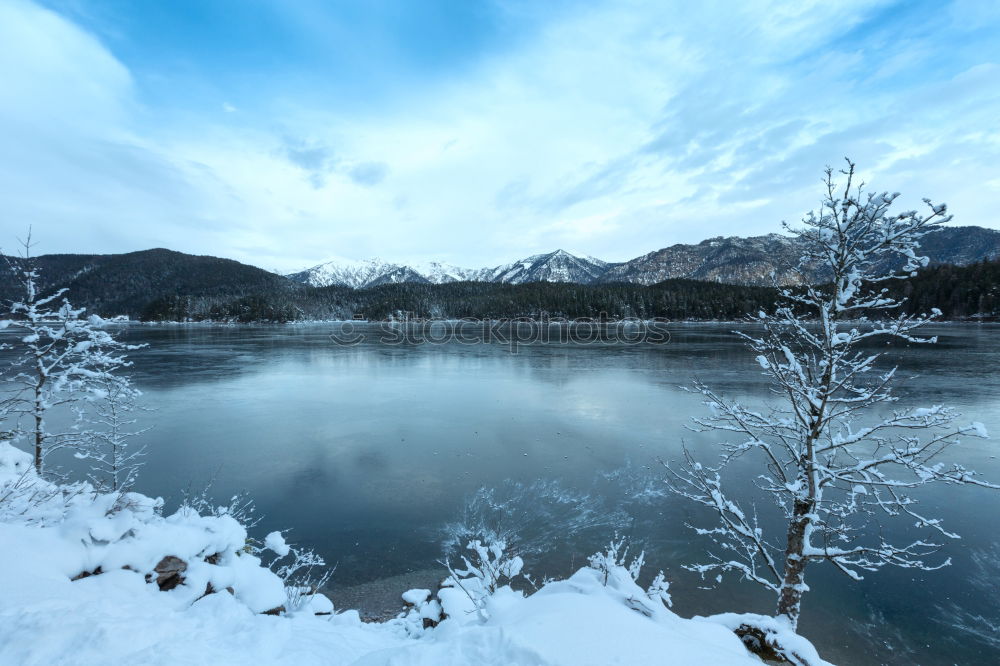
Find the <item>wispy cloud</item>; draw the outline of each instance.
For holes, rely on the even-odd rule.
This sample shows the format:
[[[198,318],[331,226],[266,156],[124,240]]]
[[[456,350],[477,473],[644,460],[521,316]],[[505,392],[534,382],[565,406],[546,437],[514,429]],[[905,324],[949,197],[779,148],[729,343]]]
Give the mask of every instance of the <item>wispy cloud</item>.
[[[872,185],[947,201],[962,223],[1000,227],[993,210],[1000,173],[1000,47],[994,38],[1000,16],[983,3],[827,2],[610,3],[542,11],[536,3],[485,3],[480,14],[432,16],[423,34],[382,18],[336,15],[326,3],[304,3],[271,17],[297,44],[261,42],[252,48],[273,52],[284,70],[242,55],[250,45],[219,42],[180,67],[125,39],[130,26],[103,15],[101,29],[77,15],[59,14],[22,0],[0,3],[0,196],[6,237],[33,223],[47,251],[120,251],[162,245],[292,270],[328,256],[442,259],[455,263],[486,264],[561,246],[610,259],[625,259],[668,244],[727,234],[767,233],[811,208],[822,167],[848,154],[859,161]],[[343,34],[365,76],[350,71],[345,55],[318,50],[331,34]],[[470,38],[440,47],[440,35],[465,25]]]

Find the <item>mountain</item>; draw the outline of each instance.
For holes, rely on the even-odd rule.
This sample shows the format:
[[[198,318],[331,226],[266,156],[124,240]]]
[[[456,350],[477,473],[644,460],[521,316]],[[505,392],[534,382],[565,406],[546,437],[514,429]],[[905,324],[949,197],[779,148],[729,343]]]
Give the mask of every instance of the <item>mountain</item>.
[[[232,260],[208,256],[198,256],[162,249],[153,249],[129,253],[105,255],[85,254],[53,254],[36,257],[33,261],[39,272],[41,290],[45,293],[61,288],[67,288],[69,297],[75,305],[85,306],[89,311],[107,315],[127,315],[133,318],[149,317],[151,308],[176,308],[179,302],[187,307],[204,309],[229,304],[264,294],[289,297],[303,291],[303,286],[273,273]],[[9,270],[0,270],[0,298],[6,302],[17,296],[18,288],[15,275]],[[23,260],[17,257],[4,257],[13,266],[19,266]]]
[[[947,264],[965,266],[984,260],[994,260],[1000,258],[1000,231],[974,226],[961,226],[959,227],[941,227],[924,238],[921,249],[928,257],[931,265]]]
[[[410,266],[373,259],[359,261],[333,260],[287,276],[290,280],[317,287],[335,285],[356,288],[365,288],[386,284],[394,284],[407,282],[439,284],[466,281],[518,284],[537,281],[589,283],[594,282],[604,273],[608,264],[592,257],[579,257],[562,250],[534,255],[519,261],[491,268],[470,269],[439,262],[432,262]]]
[[[796,238],[775,234],[755,237],[717,237],[692,245],[674,245],[610,267],[599,280],[603,282],[628,282],[642,284],[653,284],[667,279],[681,278],[749,285],[772,285],[772,271],[780,284],[793,283],[798,279],[793,270],[802,254],[801,247]],[[930,260],[930,265],[948,264],[962,266],[979,261],[1000,258],[1000,232],[979,227],[941,227],[923,238],[921,250]]]
[[[800,251],[792,238],[775,234],[756,237],[719,237],[706,240],[694,245],[677,244],[610,267],[601,278],[601,282],[625,282],[643,284],[653,284],[669,279],[678,278],[751,285],[769,284],[771,271],[776,271],[780,282],[791,280],[791,269],[797,264]]]
[[[519,284],[530,282],[566,282],[588,284],[596,281],[606,272],[608,263],[591,257],[578,257],[561,249],[550,253],[537,255],[494,269],[492,282]]]
[[[574,280],[590,279],[600,267],[600,262],[556,253],[527,258],[521,262],[482,271],[483,280],[457,280],[467,276],[443,265],[420,276],[407,267],[398,265],[370,276],[375,285],[359,289],[337,284],[316,288],[236,261],[159,249],[116,255],[45,255],[35,258],[42,294],[65,287],[73,304],[105,317],[124,314],[134,319],[157,321],[201,321],[282,322],[287,321],[398,317],[407,312],[423,317],[476,317],[490,319],[547,314],[553,317],[667,317],[673,319],[731,319],[772,306],[778,293],[773,288],[712,280],[670,279],[650,285],[618,280],[581,285]],[[997,318],[1000,314],[1000,259],[984,259],[961,266],[942,262],[922,270],[915,277],[887,285],[894,295],[907,297],[906,312],[921,312],[940,307],[946,318]],[[956,235],[938,232],[930,236],[925,250],[939,262],[944,258],[957,262],[986,255],[997,256],[996,233],[973,229]],[[715,270],[728,266],[722,258],[729,252],[734,272],[752,253],[754,239],[722,239],[718,244],[704,243],[714,253]],[[0,302],[9,302],[20,295],[14,271],[0,269]],[[781,249],[786,239],[765,237],[763,248]],[[15,267],[22,261],[15,257],[3,257]],[[757,253],[755,261],[763,263],[769,259]],[[609,265],[604,275],[620,266]]]
[[[707,317],[709,312],[727,312],[756,301],[728,289],[709,295],[698,287],[675,284],[663,297],[676,300],[653,303],[643,291],[615,297],[617,287],[657,285],[671,279],[753,287],[770,285],[772,270],[783,283],[796,279],[792,269],[802,252],[796,239],[772,233],[768,236],[715,238],[696,244],[671,246],[623,263],[612,264],[559,250],[491,268],[468,269],[437,262],[413,266],[376,260],[357,262],[328,262],[286,277],[228,259],[156,249],[113,255],[81,254],[45,255],[35,258],[44,292],[66,287],[73,303],[95,313],[153,320],[211,319],[245,321],[280,321],[344,317],[359,313],[376,316],[403,311],[454,315],[474,300],[499,317],[511,312],[568,312],[574,298],[573,312],[601,312],[604,302],[609,312],[686,312],[686,316]],[[925,236],[922,249],[934,267],[974,267],[985,261],[1000,261],[1000,232],[978,227],[944,227]],[[974,273],[933,273],[954,282],[954,288],[934,287],[930,278],[919,281],[920,303],[965,316],[993,312],[994,291],[976,291]],[[0,301],[18,297],[16,277],[10,270],[0,270]],[[703,308],[676,305],[681,293],[693,303],[700,297],[708,299]],[[508,294],[504,287],[536,285],[532,290]],[[603,287],[601,291],[573,290],[579,284]],[[993,274],[987,270],[984,284],[994,289]],[[3,258],[16,267],[21,260],[15,257]],[[982,297],[973,304],[973,290]]]
[[[488,268],[476,269],[464,268],[441,262],[430,262],[426,263],[413,265],[413,270],[423,277],[428,282],[432,284],[441,284],[467,281],[486,282],[491,281],[492,274],[495,269]]]
[[[794,269],[803,250],[795,238],[778,234],[754,237],[716,237],[694,244],[678,244],[652,252],[622,263],[608,263],[592,257],[581,257],[562,250],[534,255],[518,261],[492,268],[469,269],[438,262],[419,265],[394,264],[377,259],[358,262],[335,260],[286,276],[294,281],[313,286],[339,285],[359,289],[385,284],[412,283],[442,284],[465,281],[519,284],[530,282],[566,282],[584,284],[623,282],[647,285],[678,278],[746,285],[771,285],[773,273],[780,284],[794,283],[799,279]],[[1000,258],[1000,232],[979,227],[941,227],[924,238],[922,250],[929,258],[931,265],[948,264],[962,266],[982,260]]]
[[[358,289],[383,284],[409,282],[428,282],[428,280],[411,268],[406,266],[383,261],[377,258],[359,261],[339,260],[329,261],[286,277],[293,281],[315,287],[342,286]]]

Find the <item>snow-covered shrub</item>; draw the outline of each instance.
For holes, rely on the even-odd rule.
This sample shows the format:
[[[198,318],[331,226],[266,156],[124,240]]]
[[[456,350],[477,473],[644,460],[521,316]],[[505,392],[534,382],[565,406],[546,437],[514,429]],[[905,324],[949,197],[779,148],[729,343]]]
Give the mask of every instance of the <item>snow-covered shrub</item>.
[[[326,597],[319,593],[333,575],[335,569],[325,570],[326,562],[311,549],[288,544],[280,531],[271,531],[262,542],[248,535],[241,548],[242,552],[255,558],[282,582],[284,589],[284,600],[268,609],[286,613],[307,612],[326,614],[332,612],[332,605]],[[227,504],[221,505],[211,499],[211,489],[215,479],[211,478],[202,490],[193,491],[190,487],[184,491],[181,503],[182,510],[196,514],[231,518],[244,527],[248,531],[258,525],[262,518],[256,511],[256,507],[252,499],[245,490],[231,496]]]
[[[635,594],[641,570],[645,562],[645,555],[643,550],[629,561],[627,540],[616,535],[603,550],[588,557],[589,567],[605,587],[628,592],[624,600],[627,606],[648,616],[654,616],[664,607],[672,607],[672,601],[669,591],[669,583],[661,569],[642,595]]]
[[[588,560],[590,567],[596,570],[602,574],[606,585],[609,577],[617,568],[625,569],[633,581],[637,580],[644,562],[645,555],[643,550],[626,566],[629,547],[626,538],[616,535],[603,550],[590,556]]]
[[[318,610],[312,607],[319,591],[323,588],[332,576],[334,569],[325,570],[326,562],[311,549],[293,546],[287,543],[280,531],[273,531],[265,537],[264,548],[277,556],[269,563],[269,568],[284,582],[286,598],[284,605],[285,610],[290,613],[308,610],[315,612],[332,612],[332,604],[328,610]]]
[[[666,578],[664,573],[661,569],[646,590],[646,594],[649,599],[656,599],[660,601],[667,607],[672,607],[672,599],[669,593],[669,583]]]
[[[571,552],[590,538],[599,534],[626,528],[630,517],[618,507],[609,505],[605,492],[584,492],[566,487],[557,480],[539,479],[529,484],[508,480],[495,487],[482,487],[467,499],[458,518],[445,526],[443,545],[444,557],[453,557],[462,552],[470,541],[478,540],[484,543],[504,542],[508,548],[523,556],[536,556],[559,549]]]
[[[503,588],[509,589],[512,580],[521,575],[524,564],[523,559],[512,551],[505,540],[497,540],[485,543],[474,539],[466,545],[471,554],[461,556],[465,569],[454,569],[447,558],[444,563],[450,574],[442,585],[442,589],[439,593],[445,612],[450,616],[462,612],[467,613],[476,612],[481,619],[486,620],[489,615],[487,608],[488,600]],[[470,608],[463,599],[456,602],[456,591],[460,591],[471,604]]]
[[[43,526],[57,524],[63,520],[69,507],[81,493],[87,492],[89,488],[88,484],[79,483],[56,485],[39,477],[33,465],[32,456],[4,441],[0,441],[0,522],[13,522]]]
[[[550,582],[528,598],[505,585],[522,567],[500,544],[473,544],[458,580],[469,589],[478,583],[485,613],[480,615],[473,600],[455,585],[441,589],[435,601],[428,590],[408,590],[403,599],[413,607],[408,614],[385,623],[363,624],[356,610],[314,618],[313,613],[331,613],[333,604],[317,593],[301,611],[265,618],[288,598],[281,577],[266,567],[261,555],[291,558],[293,549],[277,531],[262,538],[262,551],[247,552],[247,530],[230,515],[200,514],[188,503],[166,516],[158,501],[132,492],[126,507],[110,512],[116,494],[85,491],[59,497],[52,521],[42,527],[33,508],[25,517],[0,522],[0,663],[36,664],[183,663],[553,664],[661,663],[665,654],[677,663],[757,665],[730,630],[708,621],[681,619],[659,603],[648,603],[647,613],[633,612],[645,595],[626,568],[615,569],[614,586],[593,568],[583,568],[567,581]],[[0,443],[0,488],[26,474],[42,485],[57,485],[35,474],[30,455]]]
[[[31,455],[0,441],[0,527],[40,530],[46,547],[58,558],[60,570],[68,579],[119,572],[137,576],[141,582],[161,591],[183,607],[210,593],[230,593],[255,614],[284,607],[290,611],[331,612],[332,604],[314,590],[310,570],[323,562],[310,551],[288,547],[277,533],[266,538],[268,547],[284,553],[288,558],[266,567],[258,553],[247,551],[247,529],[233,516],[221,510],[203,515],[185,503],[172,514],[164,515],[162,500],[135,493],[101,493],[88,483],[61,485],[38,476]]]
[[[211,488],[215,480],[213,476],[200,491],[194,491],[190,486],[182,492],[181,505],[189,507],[197,513],[232,517],[249,530],[257,526],[263,517],[256,514],[256,505],[247,491],[241,491],[231,496],[227,504],[221,505],[214,501],[211,496]]]
[[[405,635],[412,637],[420,636],[428,629],[435,627],[442,620],[443,612],[442,606],[439,600],[433,598],[430,589],[410,589],[401,595],[403,600],[408,606],[407,610],[400,614],[397,619]]]

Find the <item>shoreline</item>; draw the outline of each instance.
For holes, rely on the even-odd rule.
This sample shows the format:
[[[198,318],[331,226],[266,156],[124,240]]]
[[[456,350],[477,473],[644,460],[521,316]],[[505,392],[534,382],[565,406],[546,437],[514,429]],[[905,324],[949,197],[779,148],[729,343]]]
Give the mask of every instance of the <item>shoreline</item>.
[[[409,589],[427,589],[433,592],[439,588],[440,584],[449,574],[446,569],[428,568],[376,579],[353,585],[337,585],[336,576],[325,587],[317,591],[327,596],[333,603],[336,611],[357,610],[363,622],[380,622],[394,618],[406,609],[402,596]]]
[[[446,318],[395,320],[312,319],[283,322],[255,321],[247,322],[216,320],[176,321],[153,321],[131,320],[116,322],[108,320],[108,324],[116,325],[157,327],[188,326],[269,327],[304,326],[326,324],[349,324],[363,326],[370,326],[384,324],[402,325],[449,324],[546,324],[551,326],[594,325],[658,324],[663,325],[699,325],[703,324],[736,325],[753,324],[755,320],[698,319],[625,319],[601,321],[586,321],[513,318],[475,320]],[[958,319],[937,319],[929,321],[926,325],[959,324],[1000,325],[1000,318],[960,318]],[[853,319],[839,321],[843,324],[866,324],[872,321]]]

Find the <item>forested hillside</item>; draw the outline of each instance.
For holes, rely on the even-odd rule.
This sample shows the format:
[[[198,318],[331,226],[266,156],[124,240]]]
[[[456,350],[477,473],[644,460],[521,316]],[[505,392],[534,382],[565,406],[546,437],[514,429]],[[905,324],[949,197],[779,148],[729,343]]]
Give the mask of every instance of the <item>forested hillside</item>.
[[[352,292],[338,292],[336,296],[346,311],[376,318],[408,312],[425,317],[470,318],[488,319],[542,316],[576,318],[583,317],[638,318],[667,317],[673,319],[731,319],[773,303],[776,293],[770,288],[729,285],[689,280],[669,280],[656,285],[646,286],[622,283],[595,285],[537,282],[516,285],[466,282],[439,285],[419,284],[386,285]]]
[[[230,260],[190,255],[160,249],[119,255],[44,255],[35,259],[45,290],[66,287],[73,303],[105,316],[123,315],[148,321],[174,321],[197,320],[286,322],[295,320],[349,318],[359,314],[369,319],[402,316],[493,319],[547,315],[553,318],[604,317],[615,318],[732,319],[773,306],[776,296],[774,288],[672,278],[650,286],[628,283],[589,284],[538,282],[515,284],[476,282],[385,284],[360,290],[340,286],[310,287],[275,274]],[[938,307],[946,318],[997,318],[1000,314],[1000,260],[962,266],[939,265],[925,269],[912,279],[891,285],[894,294],[908,296],[906,311],[923,312]],[[15,274],[8,268],[0,273],[0,295],[6,302],[17,296]]]
[[[191,255],[164,249],[153,249],[123,254],[101,255],[53,254],[40,256],[32,260],[39,272],[40,283],[45,292],[67,287],[70,301],[102,315],[126,315],[132,318],[167,319],[173,314],[188,312],[205,316],[212,311],[227,312],[241,302],[256,303],[265,309],[255,313],[254,319],[267,319],[267,307],[274,303],[296,301],[307,288],[267,271],[228,259]],[[7,257],[0,271],[0,293],[6,301],[12,299],[17,289],[15,272],[24,263],[19,257]]]
[[[915,277],[892,287],[894,292],[907,298],[904,308],[909,313],[927,312],[936,307],[943,311],[945,318],[961,319],[966,318],[982,318],[995,319],[1000,318],[1000,260],[978,262],[967,266],[940,265],[924,269]]]

